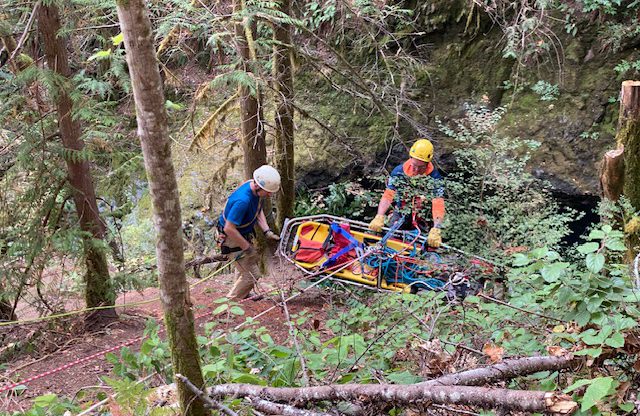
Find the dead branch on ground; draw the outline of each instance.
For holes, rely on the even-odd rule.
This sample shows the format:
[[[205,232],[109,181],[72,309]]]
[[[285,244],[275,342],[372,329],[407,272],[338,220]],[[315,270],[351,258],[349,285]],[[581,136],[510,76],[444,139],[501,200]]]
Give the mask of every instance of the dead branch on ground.
[[[330,416],[329,413],[311,411],[284,404],[277,403],[254,397],[248,397],[247,400],[253,408],[261,412],[272,415],[293,416]]]
[[[463,386],[444,386],[417,384],[409,385],[374,384],[351,384],[293,388],[266,387],[247,384],[224,384],[209,388],[209,395],[216,398],[228,396],[239,397],[258,397],[266,400],[293,403],[343,400],[348,401],[362,401],[393,402],[397,404],[414,404],[422,402],[428,402],[436,404],[445,404],[475,406],[483,408],[497,408],[514,411],[537,412],[549,412],[563,414],[571,414],[578,406],[568,395],[554,392],[535,391]]]

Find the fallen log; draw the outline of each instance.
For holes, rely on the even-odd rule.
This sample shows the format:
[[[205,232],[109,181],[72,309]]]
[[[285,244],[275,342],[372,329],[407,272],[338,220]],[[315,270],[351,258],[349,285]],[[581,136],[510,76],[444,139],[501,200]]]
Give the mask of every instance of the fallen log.
[[[253,408],[261,412],[272,415],[293,416],[332,416],[331,414],[322,412],[315,412],[284,404],[277,403],[254,397],[249,397],[247,400]]]
[[[224,405],[214,400],[207,396],[207,394],[194,385],[189,379],[184,376],[180,374],[176,373],[175,377],[181,382],[203,402],[205,406],[210,409],[214,409],[219,411],[223,414],[227,416],[238,416],[238,414],[230,409]]]
[[[212,387],[208,390],[210,396],[216,398],[228,396],[239,397],[255,397],[271,401],[290,403],[301,403],[342,400],[351,401],[392,402],[398,404],[415,404],[423,402],[472,406],[484,408],[496,408],[513,411],[536,412],[548,412],[562,414],[570,414],[577,408],[577,404],[567,395],[553,392],[518,390],[481,387],[459,386],[444,386],[417,384],[409,385],[371,384],[349,384],[312,387],[290,388],[269,387],[246,384],[225,384]]]
[[[536,373],[542,371],[554,371],[571,368],[575,368],[581,364],[583,359],[570,355],[565,357],[548,356],[530,357],[506,360],[500,363],[486,367],[474,369],[452,374],[445,375],[436,379],[426,381],[416,384],[425,386],[438,385],[444,386],[457,385],[465,385],[470,386],[487,384],[502,380],[511,379],[517,377]]]

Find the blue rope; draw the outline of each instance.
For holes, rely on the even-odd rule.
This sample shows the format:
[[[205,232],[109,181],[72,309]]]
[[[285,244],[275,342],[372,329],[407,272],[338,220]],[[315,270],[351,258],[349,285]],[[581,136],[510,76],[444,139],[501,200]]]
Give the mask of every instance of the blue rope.
[[[402,283],[414,286],[419,289],[432,290],[442,289],[446,283],[436,278],[421,276],[430,270],[428,266],[423,266],[414,264],[408,265],[403,264],[393,257],[398,252],[388,247],[384,247],[381,253],[370,255],[364,260],[369,267],[379,269],[381,274],[385,279],[388,284],[393,283]],[[418,254],[415,245],[409,256],[414,257]],[[435,253],[431,253],[436,255],[439,264],[441,258]]]

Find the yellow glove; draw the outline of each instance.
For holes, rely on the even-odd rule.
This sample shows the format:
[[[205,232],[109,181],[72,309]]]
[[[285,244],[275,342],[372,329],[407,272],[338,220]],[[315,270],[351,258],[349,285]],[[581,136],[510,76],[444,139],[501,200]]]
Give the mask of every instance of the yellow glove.
[[[441,231],[439,228],[432,227],[430,230],[427,238],[427,242],[430,247],[437,248],[442,244]]]
[[[370,222],[369,227],[372,231],[376,232],[380,232],[381,231],[383,226],[384,226],[384,215],[376,215],[374,219]]]

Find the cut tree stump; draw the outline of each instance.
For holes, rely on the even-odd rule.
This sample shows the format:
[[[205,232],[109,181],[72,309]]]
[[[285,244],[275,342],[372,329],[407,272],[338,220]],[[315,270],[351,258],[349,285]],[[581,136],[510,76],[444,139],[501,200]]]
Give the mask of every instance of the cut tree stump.
[[[624,145],[620,145],[617,149],[607,151],[603,157],[602,164],[600,171],[600,181],[603,197],[611,201],[617,201],[623,193],[624,181]]]

